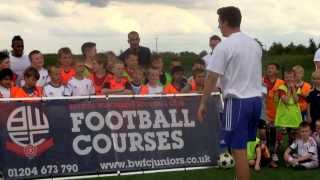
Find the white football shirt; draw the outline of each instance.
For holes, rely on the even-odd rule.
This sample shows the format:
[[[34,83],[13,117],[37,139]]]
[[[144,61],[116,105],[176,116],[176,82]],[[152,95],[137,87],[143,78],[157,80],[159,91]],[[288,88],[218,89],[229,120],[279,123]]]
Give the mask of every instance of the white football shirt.
[[[45,85],[43,89],[43,93],[45,97],[54,97],[69,96],[71,95],[70,91],[67,87],[62,85],[59,87],[55,87],[50,83],[49,83]]]
[[[219,86],[222,90],[224,98],[231,97],[244,98],[259,97],[263,94],[261,93],[262,85],[261,86],[262,79],[262,66],[261,62],[262,54],[262,50],[259,44],[253,39],[241,32],[237,32],[239,33],[234,33],[217,45],[214,51],[212,58],[213,60],[209,62],[206,70],[220,74],[219,81]]]
[[[17,57],[13,56],[11,52],[10,52],[9,56],[10,60],[10,68],[16,75],[17,73],[17,82],[20,82],[23,78],[23,74],[25,70],[26,69],[31,65],[30,61],[28,57],[29,56],[23,55],[21,57]]]
[[[70,81],[69,81],[67,86],[70,91],[73,97],[74,96],[85,96],[94,95],[95,93],[95,89],[93,83],[90,79],[85,78],[81,80],[79,80],[73,77]]]

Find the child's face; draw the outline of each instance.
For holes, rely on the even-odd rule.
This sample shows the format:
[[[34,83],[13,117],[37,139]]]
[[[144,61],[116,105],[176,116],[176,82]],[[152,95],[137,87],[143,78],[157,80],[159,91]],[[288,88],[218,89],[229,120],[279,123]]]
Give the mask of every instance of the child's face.
[[[148,80],[149,82],[154,84],[155,83],[159,80],[160,72],[158,70],[154,69],[150,69],[148,73]]]
[[[295,71],[295,76],[296,80],[300,81],[303,80],[304,75],[304,71],[300,70],[295,70],[294,73]]]
[[[31,76],[32,77],[24,77],[25,83],[26,86],[30,88],[31,87],[35,87],[37,82],[37,79],[35,77]]]
[[[162,58],[160,58],[152,62],[152,67],[161,71],[163,70],[163,64],[164,66]]]
[[[316,86],[320,86],[320,76],[316,76],[312,77],[313,84]]]
[[[3,69],[10,68],[10,62],[9,58],[5,58],[7,59],[4,59],[0,65],[0,70]]]
[[[93,48],[88,48],[86,51],[86,56],[90,58],[92,58],[96,56],[97,52],[97,51],[96,47],[91,47]]]
[[[197,74],[194,78],[196,85],[201,87],[204,86],[205,77],[205,73],[201,73]]]
[[[9,76],[6,77],[0,81],[0,85],[8,89],[12,87],[12,78],[11,80]]]
[[[59,60],[60,64],[63,66],[71,66],[73,62],[72,54],[61,54],[61,56]]]
[[[135,70],[132,75],[133,81],[137,82],[141,82],[144,78],[144,75],[142,71],[140,70]]]
[[[112,71],[114,65],[115,59],[113,58],[109,58],[111,59],[108,59],[107,63],[106,68],[109,72],[113,72]]]
[[[44,58],[42,54],[40,53],[38,54],[33,54],[31,57],[31,62],[32,66],[36,68],[37,69],[41,69],[44,65]]]
[[[262,128],[264,129],[259,129],[259,137],[261,140],[265,140],[266,138],[266,129]]]
[[[128,68],[136,68],[138,65],[138,56],[134,55],[129,55],[129,56],[125,61],[126,64]]]
[[[55,69],[51,71],[49,75],[50,75],[51,81],[55,83],[61,83],[61,77],[59,69]]]
[[[112,71],[115,76],[121,78],[119,77],[123,77],[123,76],[125,69],[123,64],[114,64]]]
[[[199,69],[205,69],[205,66],[202,64],[197,63],[192,66],[192,70]]]
[[[75,65],[75,70],[78,75],[80,74],[84,74],[83,73],[85,69],[85,64],[82,62],[76,62]]]
[[[103,64],[99,64],[97,61],[93,61],[92,64],[92,69],[94,73],[95,71],[95,73],[99,71],[104,70]]]
[[[183,79],[184,72],[180,71],[179,72],[175,72],[173,75],[173,79],[177,82],[181,82]]]
[[[310,127],[302,127],[304,128],[300,128],[300,137],[305,140],[309,138],[308,137],[311,135],[311,131]]]
[[[284,75],[284,80],[287,85],[291,84],[295,82],[295,78],[294,73],[288,73]]]
[[[276,66],[274,65],[268,65],[267,68],[266,72],[267,76],[272,76],[277,75],[278,71]]]

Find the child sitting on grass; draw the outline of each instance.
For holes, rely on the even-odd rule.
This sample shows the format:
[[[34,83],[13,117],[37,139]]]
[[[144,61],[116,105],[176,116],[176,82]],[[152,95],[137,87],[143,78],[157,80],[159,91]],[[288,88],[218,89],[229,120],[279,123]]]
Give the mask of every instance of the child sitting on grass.
[[[285,161],[289,166],[300,169],[306,169],[317,168],[319,164],[318,163],[318,153],[316,141],[314,139],[311,135],[311,128],[308,122],[302,122],[299,127],[299,131],[298,136],[293,142],[286,150],[284,154],[284,157]]]

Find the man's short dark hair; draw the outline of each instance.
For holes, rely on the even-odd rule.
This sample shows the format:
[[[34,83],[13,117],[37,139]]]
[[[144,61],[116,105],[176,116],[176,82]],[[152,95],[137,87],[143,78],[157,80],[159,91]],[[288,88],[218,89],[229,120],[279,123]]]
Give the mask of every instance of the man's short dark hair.
[[[85,42],[81,47],[82,54],[85,55],[87,50],[88,49],[96,47],[96,43],[92,42]]]
[[[213,35],[210,37],[210,41],[215,40],[221,41],[221,38],[217,35]]]
[[[2,63],[5,59],[9,58],[9,52],[6,50],[2,51],[0,51],[0,63]]]
[[[242,17],[241,14],[240,9],[236,7],[232,6],[227,6],[229,7],[224,7],[220,8],[217,10],[217,14],[218,14],[221,21],[223,22],[227,22],[229,26],[234,28],[239,27],[240,27]]]
[[[14,74],[12,70],[8,68],[1,70],[0,73],[0,80],[2,80],[9,76],[9,77],[12,81],[14,77]]]
[[[29,78],[29,77],[33,77],[37,80],[39,80],[40,76],[40,75],[37,69],[33,67],[28,67],[24,72],[24,77]]]
[[[20,35],[15,35],[12,39],[12,46],[14,42],[17,41],[23,41],[23,40]]]
[[[40,54],[42,53],[38,50],[32,50],[29,54],[28,56],[30,61],[32,61],[32,56],[36,54]]]
[[[134,35],[138,35],[139,37],[139,33],[136,31],[132,31],[128,33],[128,39],[129,37],[129,36]]]

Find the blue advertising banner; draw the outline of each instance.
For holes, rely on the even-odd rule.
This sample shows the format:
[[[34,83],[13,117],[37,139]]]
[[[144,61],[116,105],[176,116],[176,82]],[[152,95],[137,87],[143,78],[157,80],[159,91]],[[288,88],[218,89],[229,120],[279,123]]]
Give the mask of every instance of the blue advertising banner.
[[[1,127],[0,131],[1,145],[1,168],[5,179],[20,179],[46,177],[76,176],[100,173],[129,172],[145,170],[150,170],[205,166],[216,166],[218,153],[218,123],[220,103],[220,96],[212,96],[206,120],[202,124],[197,121],[197,111],[201,96],[177,96],[175,97],[149,97],[94,99],[51,100],[39,102],[34,101],[14,102],[0,102],[0,119]]]

